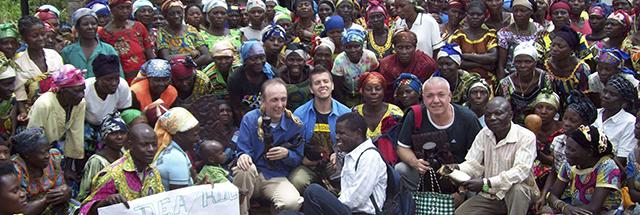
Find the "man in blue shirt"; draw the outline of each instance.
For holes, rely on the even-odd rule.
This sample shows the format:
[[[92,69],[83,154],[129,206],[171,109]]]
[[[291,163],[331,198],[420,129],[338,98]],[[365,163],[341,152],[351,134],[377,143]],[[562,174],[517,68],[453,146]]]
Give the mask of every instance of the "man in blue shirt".
[[[336,121],[340,115],[351,112],[349,108],[332,98],[332,93],[334,85],[330,71],[321,65],[317,65],[309,74],[310,90],[314,97],[309,101],[295,110],[294,114],[299,117],[303,123],[303,129],[302,136],[306,143],[302,165],[293,171],[289,179],[299,192],[303,193],[304,189],[312,182],[318,182],[322,179],[329,179],[330,175],[339,174],[335,167],[336,159],[335,147]]]
[[[233,182],[239,189],[241,196],[241,215],[247,215],[248,211],[249,200],[254,196],[262,196],[273,201],[276,210],[291,210],[296,211],[300,208],[302,201],[300,194],[289,181],[287,177],[292,170],[300,165],[303,157],[304,141],[300,135],[302,131],[302,122],[286,108],[287,100],[287,93],[284,82],[279,77],[265,82],[261,87],[262,104],[261,108],[250,111],[243,117],[238,134],[231,139],[237,145],[238,153],[237,166],[232,169],[235,174]],[[270,148],[266,148],[265,140],[271,140]],[[269,118],[271,119],[269,124],[264,122]]]

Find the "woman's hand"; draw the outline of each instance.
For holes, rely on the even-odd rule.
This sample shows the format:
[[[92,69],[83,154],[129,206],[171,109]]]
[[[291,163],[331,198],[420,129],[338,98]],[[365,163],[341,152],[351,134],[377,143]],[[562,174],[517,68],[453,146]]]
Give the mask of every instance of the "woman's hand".
[[[542,209],[545,205],[546,204],[546,200],[543,195],[534,202],[534,208],[533,206],[534,211],[538,214],[542,211]]]

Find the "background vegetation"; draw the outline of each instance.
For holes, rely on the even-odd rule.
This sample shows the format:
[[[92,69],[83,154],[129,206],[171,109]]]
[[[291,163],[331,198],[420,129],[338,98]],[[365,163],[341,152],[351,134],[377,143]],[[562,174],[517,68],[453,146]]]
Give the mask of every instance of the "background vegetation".
[[[0,23],[9,22],[16,22],[21,17],[21,13],[20,0],[0,0]],[[61,11],[61,16],[63,21],[68,19],[69,15],[66,9],[69,1],[67,0],[29,0],[30,14],[34,14],[36,9],[41,5],[45,4],[49,4],[54,6]]]

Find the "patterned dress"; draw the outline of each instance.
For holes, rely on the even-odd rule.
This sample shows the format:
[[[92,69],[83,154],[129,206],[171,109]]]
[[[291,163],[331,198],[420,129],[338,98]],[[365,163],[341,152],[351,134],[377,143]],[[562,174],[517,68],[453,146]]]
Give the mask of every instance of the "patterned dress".
[[[535,30],[532,35],[519,35],[513,31],[513,27],[507,26],[498,31],[497,35],[498,41],[498,45],[499,47],[507,50],[507,54],[505,66],[505,74],[509,74],[515,72],[515,67],[513,63],[513,52],[516,46],[521,43],[529,41],[535,41],[538,32],[543,31],[542,26],[535,22],[533,23]]]
[[[398,116],[398,118],[402,118],[404,116],[404,112],[397,106],[393,104],[387,103],[387,111],[386,111],[374,130],[367,129],[367,138],[375,139],[376,138],[382,134],[381,130],[382,126],[382,119],[384,119],[389,116]],[[359,104],[352,109],[360,115],[364,117],[364,115],[363,108],[364,104]]]
[[[127,150],[122,157],[103,169],[92,182],[92,187],[96,188],[92,194],[86,198],[79,213],[83,215],[88,213],[92,205],[101,200],[103,200],[113,194],[119,194],[129,201],[139,198],[163,192],[164,190],[158,170],[154,167],[149,167],[143,171],[138,171],[135,166],[133,159]]]
[[[0,137],[7,139],[11,136],[12,136],[13,128],[15,122],[13,120],[13,113],[16,106],[16,101],[14,96],[13,96],[9,99],[0,101]]]
[[[392,54],[394,53],[393,42],[392,37],[393,39],[393,34],[394,30],[388,29],[388,32],[386,40],[384,44],[380,45],[376,44],[372,29],[371,31],[370,29],[367,34],[366,43],[366,49],[367,49],[375,53],[376,57],[380,60],[387,56]]]
[[[178,95],[175,102],[174,106],[182,106],[193,102],[197,99],[202,96],[207,95],[212,93],[212,86],[208,76],[201,71],[197,70],[195,76],[195,80],[194,80],[192,92],[190,96],[186,98],[182,98]]]
[[[49,152],[49,161],[47,167],[42,170],[43,175],[39,178],[34,178],[30,177],[27,167],[26,161],[19,155],[14,155],[11,159],[14,164],[20,183],[21,189],[26,192],[27,201],[30,202],[46,197],[47,192],[51,190],[56,189],[64,185],[65,181],[61,167],[61,162],[64,156],[56,149],[51,149]],[[49,206],[47,207],[42,214],[47,215],[58,215],[67,214],[68,204],[61,204],[63,205]]]
[[[344,101],[340,101],[348,107],[352,107],[360,103],[360,96],[357,92],[357,80],[360,75],[365,72],[374,70],[378,67],[379,63],[374,53],[371,51],[365,49],[360,60],[357,64],[352,63],[348,57],[345,52],[340,53],[336,58],[331,73],[336,76],[344,77],[345,81],[345,86],[336,86],[336,89],[346,89],[347,96],[348,98]]]
[[[574,166],[570,166],[565,162],[558,176],[558,179],[566,183],[568,188],[570,189],[571,205],[580,207],[588,205],[591,201],[596,188],[606,188],[611,189],[611,191],[602,204],[600,214],[608,214],[608,212],[614,211],[619,207],[621,200],[621,194],[620,190],[622,185],[621,171],[610,157],[605,156],[598,161],[593,168],[582,169],[578,169]]]
[[[559,95],[560,99],[561,106],[558,110],[564,110],[566,106],[565,102],[569,95],[571,91],[575,89],[585,93],[588,89],[588,76],[591,74],[589,65],[582,60],[576,65],[569,76],[563,77],[555,75],[550,62],[549,62],[550,58],[545,64],[546,71],[548,76],[552,83],[554,91]]]
[[[536,38],[535,45],[538,52],[538,67],[543,67],[548,59],[550,58],[550,53],[552,38],[556,37],[555,36],[555,32],[544,31],[540,31]],[[591,52],[585,36],[579,33],[578,34],[580,37],[579,45],[578,49],[575,54],[580,59],[586,61],[591,61],[594,57]]]
[[[484,30],[486,31],[484,35],[478,39],[474,40],[469,39],[463,30],[461,29],[456,30],[449,38],[449,43],[455,43],[459,45],[463,53],[470,54],[470,53],[477,54],[486,54],[492,49],[498,46],[497,41],[498,43],[496,32],[494,29],[489,29],[483,25]],[[482,68],[472,68],[467,72],[477,73],[483,78],[491,85],[497,81],[495,75],[493,71],[486,70]]]
[[[518,89],[513,82],[513,78],[517,73],[512,74],[508,76],[501,80],[496,91],[496,95],[500,95],[504,97],[509,100],[513,109],[514,117],[514,122],[518,124],[524,124],[524,117],[529,113],[533,113],[534,108],[529,105],[534,101],[538,94],[544,91],[551,92],[553,88],[550,80],[548,76],[543,70],[537,69],[540,74],[537,81],[537,85],[531,90],[529,94],[525,95],[521,92],[521,89]]]
[[[227,82],[216,66],[215,63],[210,63],[206,68],[201,71],[208,77],[211,84],[211,93],[217,97],[215,98],[222,99],[229,99],[229,94],[227,88]],[[230,68],[229,72],[233,72],[233,68]]]
[[[190,25],[186,25],[186,29],[182,35],[174,35],[170,33],[164,27],[158,31],[158,36],[156,40],[157,46],[157,50],[168,49],[169,51],[169,55],[186,55],[193,56],[199,46],[206,45],[200,34],[197,29]]]
[[[100,39],[113,46],[120,56],[120,60],[125,76],[129,82],[136,76],[140,68],[146,61],[145,49],[153,48],[154,42],[152,36],[148,32],[145,26],[139,22],[134,22],[134,24],[131,28],[115,32],[108,31],[104,28],[98,28],[98,34]]]

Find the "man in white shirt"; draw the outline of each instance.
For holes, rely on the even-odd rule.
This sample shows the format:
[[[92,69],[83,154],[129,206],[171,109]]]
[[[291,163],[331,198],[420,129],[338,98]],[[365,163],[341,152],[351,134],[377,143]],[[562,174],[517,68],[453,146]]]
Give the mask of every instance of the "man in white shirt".
[[[344,164],[341,174],[341,192],[338,198],[317,184],[312,184],[307,187],[304,194],[304,214],[310,215],[339,214],[376,214],[375,208],[371,199],[372,195],[377,206],[381,208],[386,198],[387,176],[386,165],[380,154],[376,151],[371,139],[366,138],[367,125],[365,119],[354,111],[343,115],[337,119],[336,130],[336,143],[338,148],[348,154],[344,157]]]
[[[102,119],[108,114],[119,110],[123,110],[130,107],[132,102],[131,92],[127,83],[124,79],[119,76],[120,72],[120,66],[119,57],[115,55],[107,55],[99,54],[95,59],[92,64],[95,76],[91,78],[86,79],[85,84],[85,97],[87,109],[86,108],[85,120],[93,127],[99,126]]]
[[[424,9],[418,7],[416,1],[417,0],[395,0],[394,5],[396,9],[396,13],[401,18],[396,21],[396,28],[399,29],[406,28],[415,33],[418,39],[417,45],[417,49],[422,51],[431,57],[433,57],[433,53],[443,45],[439,26],[437,22],[430,14],[424,13]]]
[[[637,99],[637,92],[632,83],[622,76],[618,75],[614,75],[609,79],[600,96],[602,108],[598,109],[596,121],[592,125],[601,129],[609,139],[614,146],[616,156],[622,163],[626,163],[626,158],[636,145],[636,141],[634,136],[635,120],[635,116],[624,109],[634,110],[632,107]]]
[[[532,202],[539,194],[531,168],[536,157],[536,139],[535,134],[519,125],[511,122],[513,112],[509,103],[504,97],[496,97],[487,104],[487,110],[485,114],[486,127],[481,130],[476,137],[463,163],[459,164],[447,165],[451,169],[459,169],[473,178],[461,184],[472,192],[479,192],[479,194],[467,200],[456,210],[454,214],[497,214],[526,215]]]

